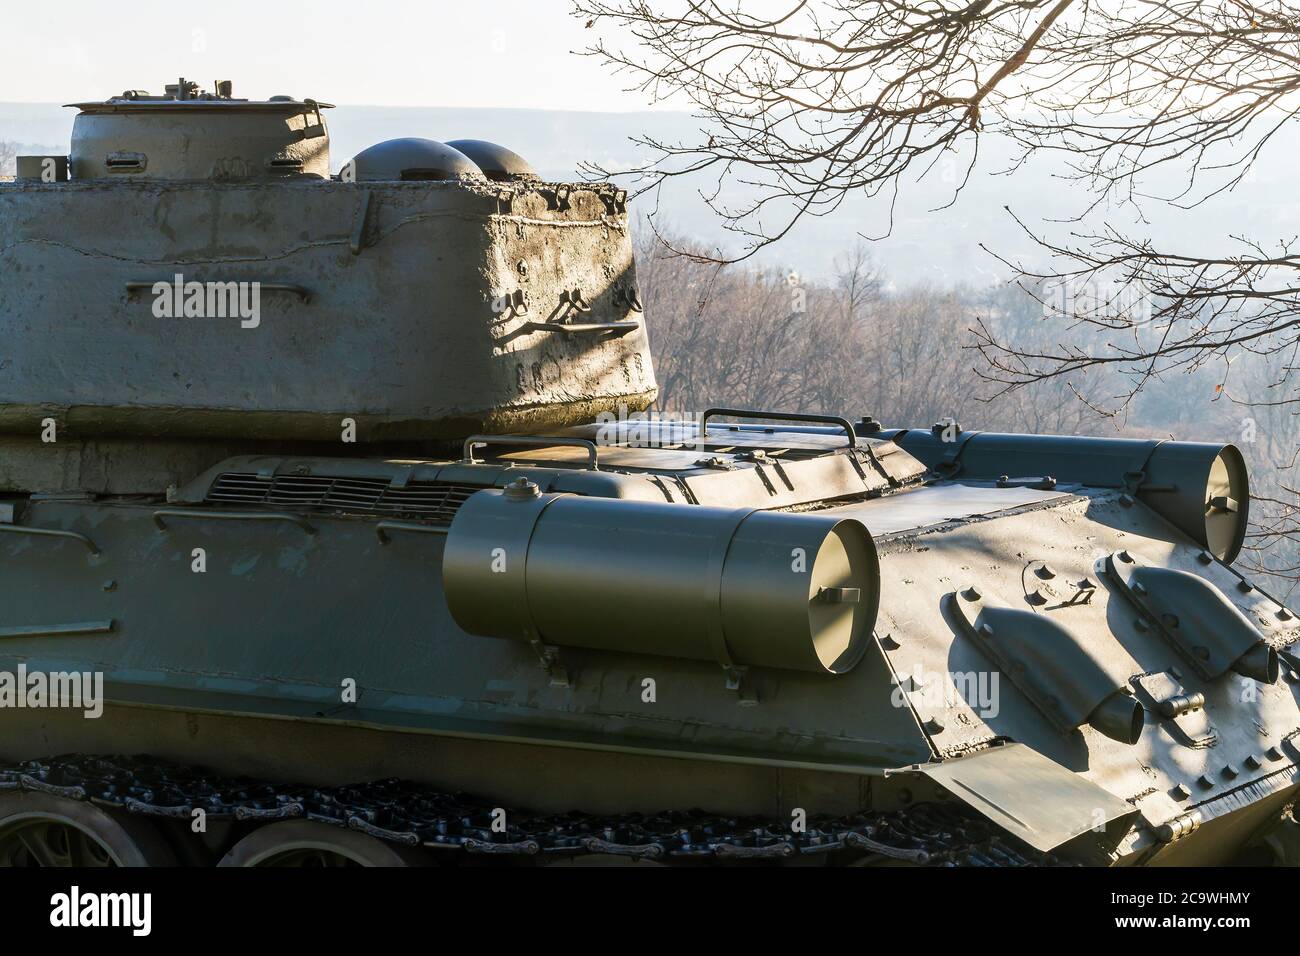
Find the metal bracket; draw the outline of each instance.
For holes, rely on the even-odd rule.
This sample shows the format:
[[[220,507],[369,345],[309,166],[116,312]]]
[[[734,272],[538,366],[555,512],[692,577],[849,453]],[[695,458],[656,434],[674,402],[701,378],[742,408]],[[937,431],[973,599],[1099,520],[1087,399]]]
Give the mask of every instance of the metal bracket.
[[[1004,475],[997,479],[996,484],[997,488],[1025,488],[1037,490],[1054,490],[1057,485],[1057,480],[1050,475],[1039,477],[1011,477]]]
[[[354,223],[349,245],[351,253],[354,256],[358,256],[365,247],[366,227],[372,200],[372,193],[368,190],[362,190],[354,218]]]
[[[546,644],[538,639],[532,639],[530,644],[537,656],[541,667],[547,672],[552,687],[566,688],[571,686],[571,680],[566,667],[559,661],[559,647]]]
[[[1214,746],[1218,741],[1218,735],[1204,708],[1204,694],[1188,692],[1169,671],[1135,677],[1132,682],[1139,698],[1148,711],[1159,716],[1164,725],[1181,744],[1193,749],[1202,749]]]
[[[382,521],[375,525],[375,532],[380,543],[386,545],[390,543],[392,534],[399,532],[445,535],[449,532],[449,528],[444,526],[435,526],[393,521]]]
[[[560,446],[581,448],[587,451],[589,470],[599,471],[598,446],[588,439],[508,435],[473,435],[464,441],[462,461],[467,464],[481,463],[472,456],[475,447],[494,445],[520,445],[532,447],[543,447]]]
[[[736,692],[741,706],[755,706],[758,702],[757,694],[747,680],[748,666],[732,664],[723,668],[725,679],[725,686],[727,690]]]
[[[699,459],[693,463],[695,467],[726,471],[733,471],[738,467],[731,461],[722,456],[711,456]]]

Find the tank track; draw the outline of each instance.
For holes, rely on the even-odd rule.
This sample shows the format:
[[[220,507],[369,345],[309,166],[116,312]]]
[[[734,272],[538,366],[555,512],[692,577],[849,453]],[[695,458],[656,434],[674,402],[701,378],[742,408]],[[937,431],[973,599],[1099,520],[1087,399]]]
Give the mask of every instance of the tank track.
[[[1072,866],[1054,855],[1038,852],[958,803],[922,803],[902,809],[837,818],[809,818],[805,832],[793,833],[789,825],[761,819],[720,816],[697,810],[649,815],[534,814],[522,810],[502,812],[489,801],[397,779],[333,787],[273,783],[245,777],[223,777],[204,769],[144,757],[72,755],[26,761],[0,771],[0,791],[35,791],[152,817],[191,822],[195,808],[203,810],[208,821],[266,822],[301,818],[353,829],[395,844],[456,854],[542,862],[593,853],[667,862],[789,860],[802,855],[831,854],[834,862],[866,863],[896,861],[926,866]]]

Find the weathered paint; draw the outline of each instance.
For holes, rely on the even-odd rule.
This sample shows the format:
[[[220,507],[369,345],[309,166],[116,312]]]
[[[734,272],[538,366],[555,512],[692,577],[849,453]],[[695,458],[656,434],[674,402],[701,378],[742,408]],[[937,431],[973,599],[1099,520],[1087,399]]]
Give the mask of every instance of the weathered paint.
[[[91,182],[5,184],[0,190],[0,327],[6,343],[5,375],[0,376],[0,431],[36,436],[45,418],[55,418],[65,440],[114,436],[341,441],[344,418],[356,421],[356,444],[460,437],[477,432],[532,431],[588,421],[605,410],[643,409],[657,393],[644,325],[633,305],[636,283],[625,211],[614,209],[608,188],[567,187],[565,208],[552,208],[556,186],[459,182],[351,183],[323,180],[266,183]],[[308,298],[263,290],[258,327],[242,328],[239,318],[155,317],[151,289],[128,293],[128,282],[171,282],[178,273],[187,281],[253,282],[299,286]],[[566,302],[576,289],[591,311],[577,314],[580,323],[638,322],[632,332],[545,332],[528,324],[576,320]],[[518,293],[529,297],[526,314],[502,300]],[[359,227],[363,249],[352,251]]]

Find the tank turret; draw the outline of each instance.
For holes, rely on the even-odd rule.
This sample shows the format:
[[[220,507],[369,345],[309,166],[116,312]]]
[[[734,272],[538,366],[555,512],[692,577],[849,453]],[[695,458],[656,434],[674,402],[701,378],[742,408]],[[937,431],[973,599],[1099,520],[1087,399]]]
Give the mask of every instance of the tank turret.
[[[602,412],[647,407],[656,391],[635,277],[624,192],[605,185],[543,183],[519,155],[491,143],[460,141],[490,166],[486,173],[466,154],[441,142],[415,137],[378,144],[331,171],[324,103],[308,98],[237,99],[228,81],[207,92],[183,78],[159,96],[137,91],[77,105],[69,164],[23,162],[35,174],[0,188],[0,311],[9,333],[5,373],[0,379],[0,434],[32,442],[27,473],[66,470],[36,438],[53,423],[64,458],[76,442],[80,461],[91,443],[162,438],[191,453],[195,442],[219,442],[224,451],[261,442],[329,443],[349,451],[447,442],[479,433],[528,432],[579,424]],[[10,465],[0,469],[0,487],[23,491],[35,484]],[[194,473],[193,461],[167,482],[179,483]],[[103,490],[140,491],[111,482]]]

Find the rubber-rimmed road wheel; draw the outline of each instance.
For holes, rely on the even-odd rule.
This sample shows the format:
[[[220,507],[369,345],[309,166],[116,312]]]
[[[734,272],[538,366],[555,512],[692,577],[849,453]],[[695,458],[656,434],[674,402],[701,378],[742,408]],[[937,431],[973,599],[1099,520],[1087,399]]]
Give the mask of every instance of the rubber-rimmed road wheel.
[[[217,865],[224,867],[301,867],[308,868],[360,866],[367,867],[398,867],[428,865],[429,859],[422,851],[385,842],[360,832],[313,821],[291,820],[261,826],[238,842]]]
[[[174,866],[177,860],[157,830],[147,820],[85,802],[36,792],[0,793],[0,868],[58,867],[79,868]]]

